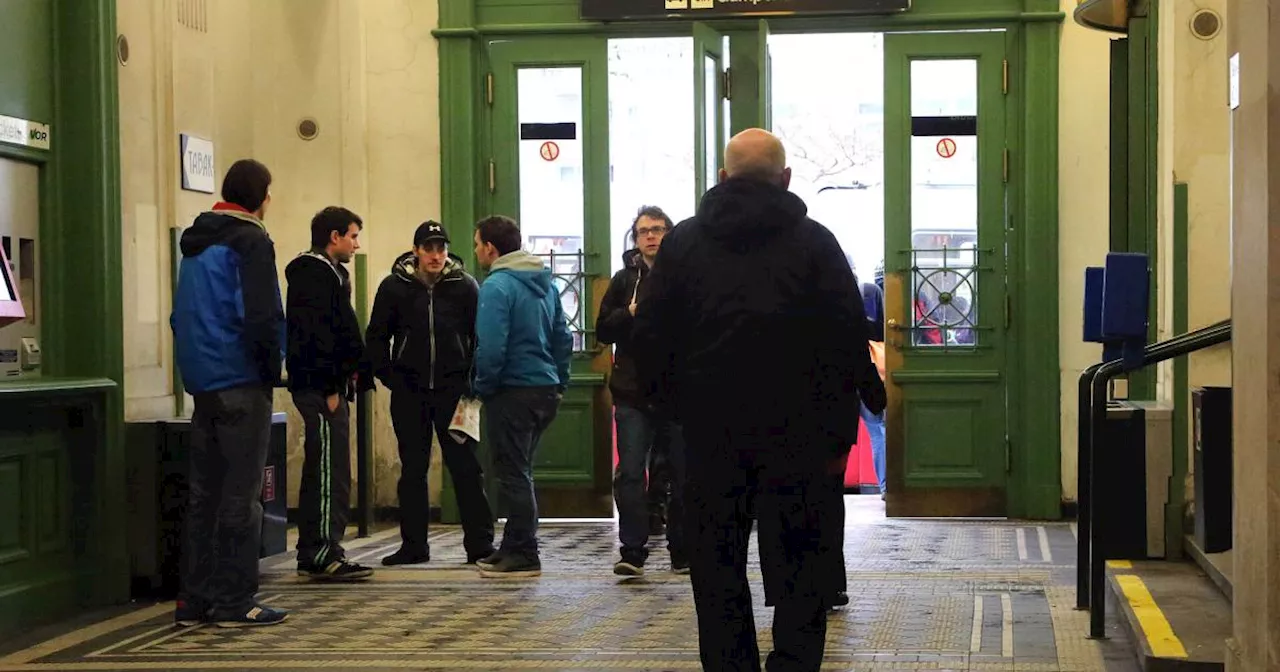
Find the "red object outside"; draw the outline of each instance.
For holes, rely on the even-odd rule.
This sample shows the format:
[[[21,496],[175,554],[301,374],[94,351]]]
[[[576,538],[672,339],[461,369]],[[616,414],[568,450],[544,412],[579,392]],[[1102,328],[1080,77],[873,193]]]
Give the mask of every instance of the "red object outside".
[[[851,449],[845,473],[844,484],[847,489],[856,489],[860,486],[877,486],[878,482],[871,451],[869,435],[864,422],[859,424],[858,442]],[[616,469],[618,463],[617,436],[616,423],[611,423],[612,437],[612,465]]]

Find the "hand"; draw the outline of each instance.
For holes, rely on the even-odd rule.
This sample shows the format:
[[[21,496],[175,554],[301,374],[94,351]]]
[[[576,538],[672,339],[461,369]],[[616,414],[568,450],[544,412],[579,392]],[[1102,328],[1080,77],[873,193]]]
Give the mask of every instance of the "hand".
[[[335,413],[339,405],[340,401],[339,395],[337,393],[330,395],[326,398],[327,406],[330,414]]]
[[[633,302],[629,304],[628,308],[630,315],[634,317],[636,312],[637,307],[637,303],[633,301]]]

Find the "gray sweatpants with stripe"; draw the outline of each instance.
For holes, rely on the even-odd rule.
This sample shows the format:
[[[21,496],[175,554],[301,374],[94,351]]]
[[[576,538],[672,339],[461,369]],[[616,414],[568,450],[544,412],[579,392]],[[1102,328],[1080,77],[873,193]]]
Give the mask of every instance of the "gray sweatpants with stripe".
[[[344,558],[344,550],[341,544],[349,518],[351,479],[349,435],[349,403],[341,396],[336,410],[330,413],[325,396],[317,392],[297,391],[291,396],[305,424],[304,460],[299,499],[299,538],[297,546],[299,564],[323,568],[332,561]]]

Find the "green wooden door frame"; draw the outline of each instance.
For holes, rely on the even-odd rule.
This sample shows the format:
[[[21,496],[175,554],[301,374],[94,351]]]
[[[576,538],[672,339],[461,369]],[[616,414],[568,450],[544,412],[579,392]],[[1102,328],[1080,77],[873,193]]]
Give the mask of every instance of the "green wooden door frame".
[[[1012,321],[1009,334],[1010,380],[1009,426],[1013,455],[1008,484],[1008,516],[1052,520],[1062,516],[1061,484],[1059,355],[1056,347],[1043,348],[1046,334],[1058,334],[1058,79],[1041,73],[1057,73],[1062,14],[1057,0],[916,0],[911,12],[891,16],[821,17],[770,17],[771,33],[920,31],[970,29],[1003,29],[1006,36],[1010,83],[1007,126],[1010,154],[1008,267],[1012,292]],[[578,20],[578,0],[544,0],[535,4],[508,0],[440,0],[440,28],[433,32],[440,42],[440,100],[444,221],[454,236],[471,237],[470,224],[486,209],[488,137],[480,121],[486,97],[482,45],[486,38],[581,35],[599,38],[692,35],[692,24],[680,21],[599,23]],[[731,131],[764,124],[760,116],[759,19],[735,19],[708,23],[730,37]]]
[[[888,443],[888,514],[914,516],[1002,516],[1007,509],[1007,393],[1008,380],[1006,302],[1005,201],[1004,152],[1007,145],[1007,106],[1003,83],[1006,40],[999,32],[966,32],[946,34],[894,33],[885,37],[885,178],[885,287],[886,353],[890,401],[886,424]],[[966,61],[974,63],[973,91],[976,101],[975,158],[977,242],[971,256],[950,254],[946,260],[921,260],[937,256],[936,245],[918,246],[913,239],[918,220],[912,206],[924,200],[916,192],[913,160],[927,160],[915,150],[917,136],[929,144],[949,135],[963,141],[969,129],[932,136],[936,131],[918,132],[914,127],[914,62]],[[924,288],[958,292],[967,286],[973,294],[969,305],[954,312],[976,318],[974,346],[915,346],[913,338],[924,333],[909,328],[917,323],[913,309],[917,282]],[[946,284],[934,264],[955,270],[956,290]]]
[[[0,85],[0,113],[50,124],[51,150],[44,151],[0,143],[0,157],[34,164],[40,167],[39,281],[41,290],[43,378],[11,383],[40,389],[30,392],[31,404],[50,394],[74,394],[88,385],[101,390],[106,400],[93,412],[102,414],[105,432],[92,464],[102,491],[71,494],[93,498],[82,504],[93,534],[77,559],[78,592],[72,605],[41,605],[44,610],[72,607],[89,608],[128,600],[130,566],[127,553],[123,403],[124,386],[122,252],[117,66],[115,54],[116,18],[114,0],[23,2],[10,17],[32,32],[31,43],[51,45],[46,59],[21,60],[6,66],[32,84],[17,90]],[[26,615],[28,623],[48,615],[35,610]],[[68,425],[69,437],[77,430]]]

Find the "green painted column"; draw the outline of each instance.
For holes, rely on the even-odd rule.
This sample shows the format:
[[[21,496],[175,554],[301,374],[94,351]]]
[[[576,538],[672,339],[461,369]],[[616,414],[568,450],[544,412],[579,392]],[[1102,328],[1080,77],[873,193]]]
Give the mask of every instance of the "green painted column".
[[[1013,464],[1015,486],[1021,494],[1009,516],[1054,520],[1061,516],[1061,447],[1060,420],[1061,413],[1059,360],[1056,347],[1043,348],[1042,337],[1058,333],[1059,266],[1058,261],[1058,84],[1060,23],[1038,22],[1024,26],[1024,61],[1019,74],[1012,63],[1010,79],[1024,107],[1020,137],[1022,152],[1014,152],[1010,160],[1010,175],[1020,175],[1023,210],[1012,226],[1025,285],[1024,291],[1013,290],[1013,336],[1019,344],[1017,352],[1022,365],[1020,379],[1016,383],[1023,420],[1016,440],[1022,443],[1014,453],[1025,458]]]

